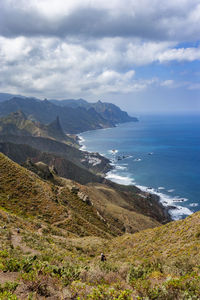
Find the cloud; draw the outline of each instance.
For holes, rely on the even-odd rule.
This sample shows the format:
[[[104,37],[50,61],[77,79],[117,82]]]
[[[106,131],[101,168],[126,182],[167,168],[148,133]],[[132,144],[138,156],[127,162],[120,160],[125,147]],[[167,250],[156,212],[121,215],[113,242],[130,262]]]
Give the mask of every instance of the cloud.
[[[158,56],[158,60],[161,62],[174,61],[172,60],[181,61],[189,61],[200,60],[200,47],[196,48],[195,47],[193,48],[188,48],[170,49],[166,51],[165,51],[159,55]]]
[[[140,0],[135,1],[127,0],[122,1],[116,0],[108,1],[102,0],[88,1],[70,0],[66,1],[60,0],[31,0],[27,1],[21,0],[5,0],[0,3],[0,34],[8,37],[25,36],[51,36],[58,37],[75,36],[92,38],[117,37],[136,37],[153,40],[170,40],[174,41],[191,40],[196,39],[200,25],[200,5],[198,0],[169,0],[163,4],[160,0]]]
[[[160,83],[162,84],[159,85],[166,87],[173,87],[174,85],[174,80],[169,79],[167,80],[166,80]]]
[[[199,0],[169,0],[164,3],[159,0],[108,0],[67,0],[5,0],[0,2],[0,86],[1,90],[45,97],[54,97],[58,98],[71,97],[88,97],[119,93],[124,94],[156,87],[174,88],[180,86],[171,76],[158,80],[156,76],[143,74],[139,76],[139,69],[152,64],[161,65],[167,63],[200,60],[200,48],[194,47],[177,47],[181,41],[195,41],[199,34],[200,20],[200,7]]]
[[[1,89],[13,90],[14,86],[26,94],[36,93],[44,96],[65,97],[66,94],[77,95],[92,93],[98,94],[106,91],[111,93],[122,92],[126,92],[135,89],[131,85],[135,74],[134,70],[129,70],[125,72],[116,67],[119,63],[112,51],[105,54],[104,50],[99,48],[94,51],[86,48],[78,44],[70,43],[55,39],[50,38],[46,39],[37,38],[28,40],[24,38],[7,39],[0,37],[0,43],[2,46],[0,49],[0,60],[1,64],[0,75]]]

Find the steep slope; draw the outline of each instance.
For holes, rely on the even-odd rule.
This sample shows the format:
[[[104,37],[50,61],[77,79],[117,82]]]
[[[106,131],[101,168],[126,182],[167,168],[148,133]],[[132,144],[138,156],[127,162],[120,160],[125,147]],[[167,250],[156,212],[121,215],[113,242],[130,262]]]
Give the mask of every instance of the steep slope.
[[[34,297],[38,299],[107,299],[111,300],[152,299],[165,300],[182,299],[200,299],[200,212],[194,214],[184,220],[169,223],[159,227],[144,230],[134,234],[126,234],[122,236],[112,237],[122,233],[120,220],[115,216],[113,220],[107,216],[106,221],[92,203],[85,202],[81,196],[86,190],[92,188],[104,203],[110,199],[113,207],[117,205],[116,196],[111,187],[103,185],[85,187],[77,184],[77,188],[70,189],[72,182],[55,176],[56,186],[46,180],[42,180],[36,175],[13,162],[2,154],[0,154],[0,294],[0,299],[29,299]],[[106,255],[107,260],[103,262],[99,260],[101,251]],[[132,214],[133,222],[140,222],[136,215]],[[122,198],[122,209],[127,205]],[[123,212],[123,218],[127,217]]]
[[[132,235],[128,235],[114,239],[110,245],[110,257],[117,257],[121,259],[126,256],[126,261],[134,262],[137,261],[144,262],[148,259],[153,260],[160,260],[163,264],[172,265],[179,260],[187,264],[188,258],[190,258],[190,262],[199,265],[200,253],[199,251],[200,247],[200,212],[197,212],[183,220],[171,222],[165,225],[153,229],[149,229]],[[117,244],[117,252],[115,250]]]
[[[41,122],[46,124],[54,121],[58,115],[61,125],[64,131],[70,133],[75,133],[90,130],[103,128],[113,126],[113,123],[105,119],[99,114],[95,111],[89,111],[84,108],[80,107],[76,108],[66,107],[61,107],[54,104],[46,100],[42,101],[34,98],[19,98],[15,97],[11,99],[0,103],[0,116],[5,116],[12,112],[15,112],[19,110],[23,111],[29,119]]]
[[[111,103],[103,102],[99,101],[95,103],[90,103],[83,99],[73,100],[74,99],[71,99],[67,100],[50,100],[50,102],[63,107],[74,107],[72,108],[82,107],[86,108],[88,110],[93,109],[105,119],[114,124],[128,122],[134,122],[138,121],[138,119],[134,117],[130,117],[127,113],[128,112],[123,111],[117,106]]]
[[[128,112],[123,111],[118,107],[115,105],[111,103],[109,103],[98,101],[97,103],[93,103],[91,104],[92,106],[95,110],[97,112],[104,118],[107,120],[112,120],[115,124],[118,123],[130,122],[130,121],[134,122],[138,121],[138,119],[134,117],[130,117],[127,113]]]
[[[65,184],[61,186],[54,185],[49,182],[43,180],[33,173],[15,163],[5,156],[0,153],[0,180],[1,184],[0,191],[0,207],[17,215],[29,218],[35,217],[37,219],[57,226],[61,223],[63,229],[81,236],[93,235],[108,237],[112,235],[116,235],[116,232],[111,233],[108,227],[98,216],[95,208],[82,201],[78,196],[70,191]]]
[[[59,121],[59,117],[55,118],[57,119],[51,123],[47,125],[45,125],[39,122],[35,122],[31,120],[27,119],[26,115],[21,111],[11,113],[7,116],[2,118],[0,118],[0,135],[5,135],[30,136],[50,138],[59,141],[70,144],[75,144],[75,140],[65,135],[62,129]]]
[[[106,219],[117,220],[116,226],[120,227],[122,232],[133,232],[147,228],[157,226],[161,223],[165,223],[171,220],[169,216],[157,199],[151,198],[141,194],[139,189],[127,191],[116,184],[113,185],[111,182],[99,176],[97,176],[85,169],[78,167],[70,161],[61,158],[57,156],[44,153],[25,145],[15,145],[11,143],[0,143],[0,151],[16,162],[21,164],[25,167],[32,171],[34,171],[31,164],[27,160],[31,161],[33,163],[42,162],[48,165],[51,169],[55,170],[56,174],[59,176],[72,180],[81,184],[90,184],[86,186],[81,186],[81,190],[88,195],[91,200],[102,216]]]
[[[75,148],[63,143],[50,139],[38,137],[24,136],[11,136],[5,135],[7,136],[0,135],[0,142],[8,142],[16,144],[23,144],[28,145],[43,152],[47,152],[55,155],[70,161],[80,167],[95,173],[100,173],[100,174],[104,173],[110,169],[109,160],[96,153],[90,153],[81,151]],[[94,163],[98,159],[98,164]]]
[[[92,173],[83,166],[82,167],[77,165],[70,160],[63,158],[53,154],[42,152],[36,149],[24,144],[3,143],[0,142],[0,151],[14,161],[21,164],[27,168],[30,166],[26,163],[28,159],[35,163],[40,161],[43,162],[49,166],[54,168],[59,176],[67,178],[78,182],[82,184],[86,184],[89,182],[102,182],[103,178]]]

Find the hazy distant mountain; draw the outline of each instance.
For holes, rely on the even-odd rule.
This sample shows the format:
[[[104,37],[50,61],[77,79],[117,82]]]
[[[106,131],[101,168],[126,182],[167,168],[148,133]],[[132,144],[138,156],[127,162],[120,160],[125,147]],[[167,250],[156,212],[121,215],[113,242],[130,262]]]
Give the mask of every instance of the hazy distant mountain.
[[[111,121],[115,124],[117,123],[121,123],[133,121],[133,122],[138,121],[138,119],[134,117],[130,117],[127,113],[128,112],[123,111],[117,106],[111,103],[103,102],[99,101],[95,103],[90,103],[83,99],[73,100],[75,99],[71,99],[67,100],[48,100],[51,102],[57,105],[64,107],[73,107],[71,108],[83,107],[87,109],[88,110],[92,108],[106,120]]]
[[[60,120],[61,125],[64,130],[69,133],[77,133],[89,130],[111,127],[116,124],[111,120],[107,120],[102,117],[101,114],[97,113],[93,107],[87,109],[80,107],[75,108],[67,107],[62,107],[54,104],[46,100],[42,101],[37,99],[31,98],[23,98],[15,97],[11,99],[0,103],[0,116],[5,116],[12,112],[15,112],[19,110],[23,111],[26,115],[28,119],[34,120],[43,123],[47,124],[55,120],[58,116]]]
[[[0,93],[0,102],[3,102],[8,100],[14,97],[27,98],[24,96],[16,94],[4,93]]]
[[[56,105],[64,107],[64,106],[68,106],[73,108],[82,107],[87,108],[91,107],[91,104],[85,100],[81,98],[76,100],[74,99],[58,100],[49,100],[49,102],[56,104]]]

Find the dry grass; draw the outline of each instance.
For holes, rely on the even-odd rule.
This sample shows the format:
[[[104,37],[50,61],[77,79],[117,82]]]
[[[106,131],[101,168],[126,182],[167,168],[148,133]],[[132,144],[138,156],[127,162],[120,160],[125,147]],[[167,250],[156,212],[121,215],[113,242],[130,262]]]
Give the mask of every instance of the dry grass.
[[[175,299],[200,299],[200,212],[192,215],[186,219],[136,233],[115,237],[121,226],[116,227],[116,223],[121,224],[120,213],[122,213],[121,218],[127,218],[125,224],[133,227],[147,220],[147,217],[139,219],[140,214],[130,214],[135,220],[129,219],[125,207],[116,208],[115,193],[112,188],[107,190],[104,198],[105,191],[98,187],[99,193],[96,201],[108,210],[108,223],[103,222],[97,215],[96,207],[87,205],[68,189],[69,182],[61,180],[63,187],[53,185],[14,163],[0,154],[0,179],[2,184],[0,190],[0,299],[68,299],[111,299],[115,300],[150,299],[170,300]],[[107,258],[107,262],[100,262],[100,252],[104,252]],[[20,228],[20,233],[16,233],[16,228]],[[85,187],[85,191],[90,189],[92,187]],[[114,216],[113,220],[111,214],[112,208]],[[112,227],[117,229],[112,233]],[[37,194],[32,193],[37,189]],[[94,188],[93,192],[98,189]]]

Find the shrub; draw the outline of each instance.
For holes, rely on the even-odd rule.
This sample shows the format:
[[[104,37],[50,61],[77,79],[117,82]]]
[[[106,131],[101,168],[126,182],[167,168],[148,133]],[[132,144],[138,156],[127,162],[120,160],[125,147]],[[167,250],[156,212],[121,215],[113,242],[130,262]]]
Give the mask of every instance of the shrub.
[[[132,295],[132,291],[127,289],[125,290],[116,290],[112,287],[111,287],[104,285],[100,285],[96,287],[98,288],[93,288],[91,293],[89,295],[88,294],[86,299],[91,300],[95,300],[99,299],[106,300],[131,300],[132,298],[131,293]]]

